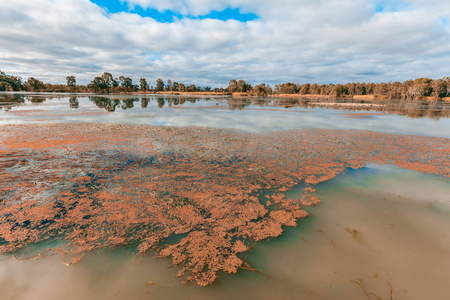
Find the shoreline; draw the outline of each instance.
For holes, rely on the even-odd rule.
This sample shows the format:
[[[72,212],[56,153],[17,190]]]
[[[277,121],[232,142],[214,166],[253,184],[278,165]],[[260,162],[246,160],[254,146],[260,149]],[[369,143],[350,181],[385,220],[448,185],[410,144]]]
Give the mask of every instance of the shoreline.
[[[283,98],[326,99],[360,100],[361,101],[370,101],[393,100],[404,101],[409,99],[397,98],[390,98],[389,96],[381,95],[342,95],[338,96],[334,95],[310,94],[283,94],[261,95],[253,95],[250,93],[244,93],[236,92],[232,93],[224,92],[189,92],[167,91],[161,91],[157,92],[149,91],[129,92],[109,93],[61,92],[39,92],[17,91],[13,92],[9,91],[1,91],[0,94],[5,94],[10,95],[15,94],[38,95],[86,95],[101,96],[124,95],[151,95],[158,96],[156,95],[185,96],[212,96],[235,97],[258,98]],[[408,100],[415,101],[439,101],[450,102],[450,97],[445,97],[441,98],[435,97],[424,97],[422,96]]]

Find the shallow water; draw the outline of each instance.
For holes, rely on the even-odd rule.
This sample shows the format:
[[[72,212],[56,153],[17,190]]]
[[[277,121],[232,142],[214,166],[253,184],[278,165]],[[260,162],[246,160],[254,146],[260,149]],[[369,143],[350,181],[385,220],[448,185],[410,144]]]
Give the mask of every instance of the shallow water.
[[[299,221],[298,227],[286,229],[282,236],[258,243],[245,261],[262,273],[240,270],[238,274],[224,275],[210,287],[200,287],[195,284],[184,285],[175,276],[179,270],[166,258],[152,258],[152,254],[133,260],[137,248],[132,246],[100,253],[88,253],[77,265],[66,267],[59,255],[30,261],[0,260],[0,299],[244,299],[365,299],[364,289],[384,299],[390,299],[390,285],[393,299],[447,299],[450,292],[447,281],[450,276],[450,184],[448,178],[434,175],[425,175],[390,165],[380,166],[371,164],[359,170],[349,169],[335,178],[317,185],[317,196],[324,202],[308,210],[310,216]],[[340,129],[358,129],[392,133],[444,137],[450,137],[450,119],[446,118],[447,105],[431,117],[407,117],[408,113],[370,109],[362,111],[327,108],[289,102],[285,99],[271,99],[267,100],[214,98],[147,97],[114,96],[91,98],[87,95],[74,97],[34,96],[17,96],[0,110],[0,124],[94,122],[172,126],[192,126],[239,129],[252,132],[315,128]],[[301,185],[285,194],[294,199],[300,199],[305,186]]]
[[[104,96],[86,95],[29,95],[0,93],[0,102],[5,101],[4,109],[0,111],[0,124],[10,124],[36,122],[64,123],[69,122],[103,122],[125,124],[142,124],[168,126],[194,126],[239,129],[252,132],[259,132],[279,130],[316,128],[329,129],[355,129],[400,134],[428,135],[439,137],[450,137],[450,104],[445,102],[429,104],[425,102],[423,104],[399,102],[387,103],[382,107],[373,107],[339,108],[313,105],[317,100],[303,100],[271,98],[194,97],[164,96],[139,96],[115,95]]]
[[[178,270],[171,267],[170,261],[164,258],[156,259],[148,255],[140,261],[133,259],[133,247],[119,249],[101,254],[89,254],[76,266],[66,267],[58,255],[44,259],[22,262],[10,260],[0,262],[0,289],[4,299],[231,299],[364,299],[364,291],[352,280],[361,280],[362,287],[383,299],[389,299],[390,292],[388,282],[393,287],[393,299],[446,299],[450,290],[448,286],[450,275],[450,215],[448,193],[450,186],[448,181],[438,176],[422,174],[390,166],[381,167],[370,164],[369,168],[349,172],[333,180],[317,185],[317,191],[324,203],[309,210],[311,216],[301,221],[298,227],[288,229],[283,236],[258,244],[248,258],[248,262],[262,273],[260,274],[244,270],[235,275],[224,275],[214,285],[204,288],[194,284],[184,285],[175,276]],[[400,176],[403,180],[402,184],[384,189],[386,181],[391,181]],[[427,194],[409,194],[422,184],[429,189]],[[301,193],[300,188],[287,194],[294,197]],[[145,288],[145,284],[150,281],[154,282]]]

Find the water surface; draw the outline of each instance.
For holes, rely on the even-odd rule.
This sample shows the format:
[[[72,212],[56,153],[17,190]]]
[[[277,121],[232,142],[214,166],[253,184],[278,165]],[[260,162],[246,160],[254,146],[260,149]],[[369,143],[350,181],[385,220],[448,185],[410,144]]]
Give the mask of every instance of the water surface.
[[[126,124],[143,124],[167,126],[195,126],[240,129],[253,132],[294,129],[320,128],[327,129],[356,129],[399,134],[427,135],[441,137],[450,137],[450,121],[449,117],[450,105],[446,102],[430,102],[392,101],[384,104],[356,101],[354,104],[359,106],[341,108],[340,107],[315,105],[319,100],[307,99],[261,98],[257,97],[245,98],[221,97],[141,96],[119,95],[44,95],[10,94],[0,93],[0,102],[6,103],[0,111],[0,124],[35,122],[104,122]],[[327,100],[340,102],[344,100]]]
[[[286,229],[282,236],[257,244],[247,258],[247,262],[261,273],[242,270],[232,275],[223,275],[211,286],[184,285],[175,276],[179,270],[166,258],[153,258],[151,253],[141,259],[134,259],[137,250],[132,246],[96,253],[89,253],[77,265],[66,267],[59,255],[37,260],[19,261],[11,259],[0,261],[0,287],[2,299],[276,299],[365,299],[364,289],[383,299],[390,299],[390,285],[394,299],[446,299],[450,293],[448,282],[450,275],[450,184],[448,178],[411,171],[389,165],[381,166],[371,164],[356,171],[349,169],[335,178],[316,185],[317,195],[324,202],[308,210],[310,216],[300,221],[298,227]],[[325,105],[311,105],[311,100],[215,97],[59,95],[4,94],[0,95],[0,124],[93,122],[186,127],[193,126],[237,129],[252,132],[313,128],[336,129],[355,129],[389,133],[443,137],[450,138],[450,122],[447,103],[388,102],[386,106],[340,107]],[[286,193],[291,198],[301,198],[304,186],[301,185]]]

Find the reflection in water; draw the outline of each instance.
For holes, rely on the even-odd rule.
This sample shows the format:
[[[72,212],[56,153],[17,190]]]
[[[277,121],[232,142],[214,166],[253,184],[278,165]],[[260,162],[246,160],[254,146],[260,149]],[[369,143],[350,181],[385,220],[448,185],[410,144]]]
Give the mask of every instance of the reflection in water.
[[[158,104],[158,108],[163,108],[165,103],[165,100],[162,98],[158,98],[157,100]]]
[[[406,116],[412,118],[420,118],[424,117],[434,119],[445,118],[449,117],[450,107],[448,103],[441,101],[424,101],[402,100],[387,100],[374,102],[370,102],[359,100],[352,100],[320,99],[320,103],[313,99],[261,98],[234,98],[230,97],[212,98],[200,98],[169,96],[163,97],[158,96],[154,97],[147,97],[115,99],[97,96],[95,97],[89,97],[90,101],[94,102],[98,107],[113,112],[117,106],[121,103],[120,107],[124,110],[129,109],[134,107],[134,102],[141,101],[141,108],[147,108],[150,101],[156,100],[158,109],[164,108],[166,104],[168,107],[184,105],[187,99],[191,104],[195,104],[199,100],[205,102],[216,101],[225,101],[229,110],[244,110],[252,105],[257,107],[264,108],[300,109],[313,108],[317,107],[331,109],[344,109],[350,111],[375,111],[385,113],[392,113]],[[222,106],[215,108],[224,108]],[[206,107],[197,107],[201,109]]]
[[[114,112],[119,107],[123,110],[131,109],[135,107],[134,102],[141,102],[140,108],[147,108],[152,101],[156,102],[158,108],[184,106],[187,100],[190,104],[194,104],[198,101],[205,103],[211,102],[208,108],[224,109],[225,107],[231,110],[244,110],[252,106],[267,109],[273,108],[282,109],[304,109],[316,107],[330,109],[342,109],[355,112],[360,111],[373,111],[396,114],[413,118],[429,118],[433,119],[448,118],[450,113],[450,103],[443,101],[424,101],[383,99],[375,101],[370,101],[350,99],[344,99],[324,98],[316,99],[312,98],[304,99],[245,97],[247,98],[224,97],[188,97],[169,95],[171,96],[139,96],[117,95],[110,95],[108,96],[90,96],[87,98],[99,108],[104,109],[109,112]],[[66,96],[56,95],[48,95],[10,94],[2,93],[0,96],[0,109],[9,110],[13,107],[27,102],[34,103],[42,103],[54,99],[64,99]],[[70,108],[75,109],[80,108],[80,104],[77,96],[69,96]],[[205,108],[203,104],[197,108]]]
[[[46,101],[47,99],[45,97],[35,96],[26,96],[25,99],[30,102],[33,103],[42,103]]]
[[[142,97],[141,100],[141,108],[147,108],[148,106],[148,104],[150,100],[149,98]]]
[[[436,179],[415,173],[402,182],[400,174],[362,179],[364,174],[360,173],[349,181],[339,179],[316,187],[325,202],[312,211],[312,217],[277,240],[258,245],[249,257],[250,264],[263,271],[264,275],[241,270],[236,277],[225,276],[209,289],[200,289],[195,286],[181,286],[167,260],[143,259],[144,267],[130,263],[132,255],[123,255],[127,248],[94,257],[88,255],[74,268],[67,270],[58,257],[24,263],[13,261],[0,262],[0,290],[5,298],[94,298],[165,298],[220,299],[239,298],[306,299],[360,299],[365,296],[358,284],[384,299],[389,299],[388,281],[394,288],[394,299],[445,299],[446,280],[450,275],[449,239],[445,238],[449,231],[448,212],[441,210],[441,203],[432,200],[447,199],[448,187],[436,185]],[[396,130],[405,133],[409,124],[434,124],[419,133],[431,136],[445,121],[435,122],[427,119],[448,118],[448,103],[435,101],[426,102],[381,100],[375,103],[353,100],[325,99],[320,102],[315,99],[239,98],[226,97],[208,98],[161,96],[73,96],[0,94],[0,109],[21,113],[19,106],[29,110],[29,118],[57,117],[61,120],[103,121],[109,118],[114,122],[140,115],[146,117],[145,122],[164,121],[170,120],[178,126],[198,125],[232,127],[238,118],[247,128],[264,123],[278,123],[280,129],[291,129],[292,120],[304,124],[310,115],[315,115],[314,126],[333,116],[338,117],[329,121],[333,128],[339,126],[335,120],[347,121],[347,128],[356,128],[358,120],[348,119],[345,115],[368,118],[361,121],[372,126],[377,117],[372,118],[373,112],[398,114],[402,116],[380,116],[391,128],[397,126]],[[14,114],[10,111],[0,115],[6,121],[27,118],[27,114]],[[288,113],[311,108],[317,113]],[[157,107],[162,108],[156,117],[148,114]],[[79,110],[68,115],[67,99],[71,108]],[[83,119],[87,110],[92,110],[92,118]],[[340,109],[351,110],[352,114],[333,112]],[[155,283],[145,289],[148,279]],[[423,120],[407,120],[401,115]],[[176,208],[179,202],[172,202]],[[426,281],[421,274],[427,274]],[[254,171],[253,167],[244,170]]]
[[[0,110],[3,109],[7,111],[9,111],[13,106],[17,106],[25,102],[25,100],[23,96],[18,94],[0,94]]]
[[[124,99],[123,98],[121,107],[123,110],[132,109],[134,106],[134,102],[138,102],[141,100],[138,98],[134,98],[132,99]]]
[[[77,97],[74,96],[69,98],[70,108],[73,109],[78,109],[79,107],[79,102]]]
[[[109,112],[114,112],[121,102],[117,99],[106,98],[100,97],[89,97],[89,100],[96,104],[98,108],[104,109]]]

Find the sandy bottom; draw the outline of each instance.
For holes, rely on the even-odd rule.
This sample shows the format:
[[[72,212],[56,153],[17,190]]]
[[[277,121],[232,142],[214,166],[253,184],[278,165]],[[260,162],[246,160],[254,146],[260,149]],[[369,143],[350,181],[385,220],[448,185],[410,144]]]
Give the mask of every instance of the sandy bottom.
[[[448,179],[433,175],[426,175],[390,166],[383,167],[365,168],[345,174],[316,186],[317,192],[323,203],[307,211],[312,214],[296,227],[287,229],[283,236],[259,243],[250,254],[247,261],[262,272],[261,274],[243,270],[234,275],[223,275],[212,286],[200,287],[195,284],[183,285],[175,276],[178,270],[170,267],[172,262],[166,258],[155,259],[148,254],[139,263],[125,247],[97,255],[89,254],[75,266],[66,267],[58,254],[44,259],[21,262],[12,260],[0,261],[0,281],[1,299],[338,299],[366,299],[364,288],[367,293],[373,293],[381,299],[390,299],[390,283],[393,299],[447,299],[450,292],[448,281],[450,277],[450,214],[447,197],[450,186]],[[300,186],[287,194],[291,196],[301,193],[304,187]],[[150,279],[154,284],[145,285]]]

